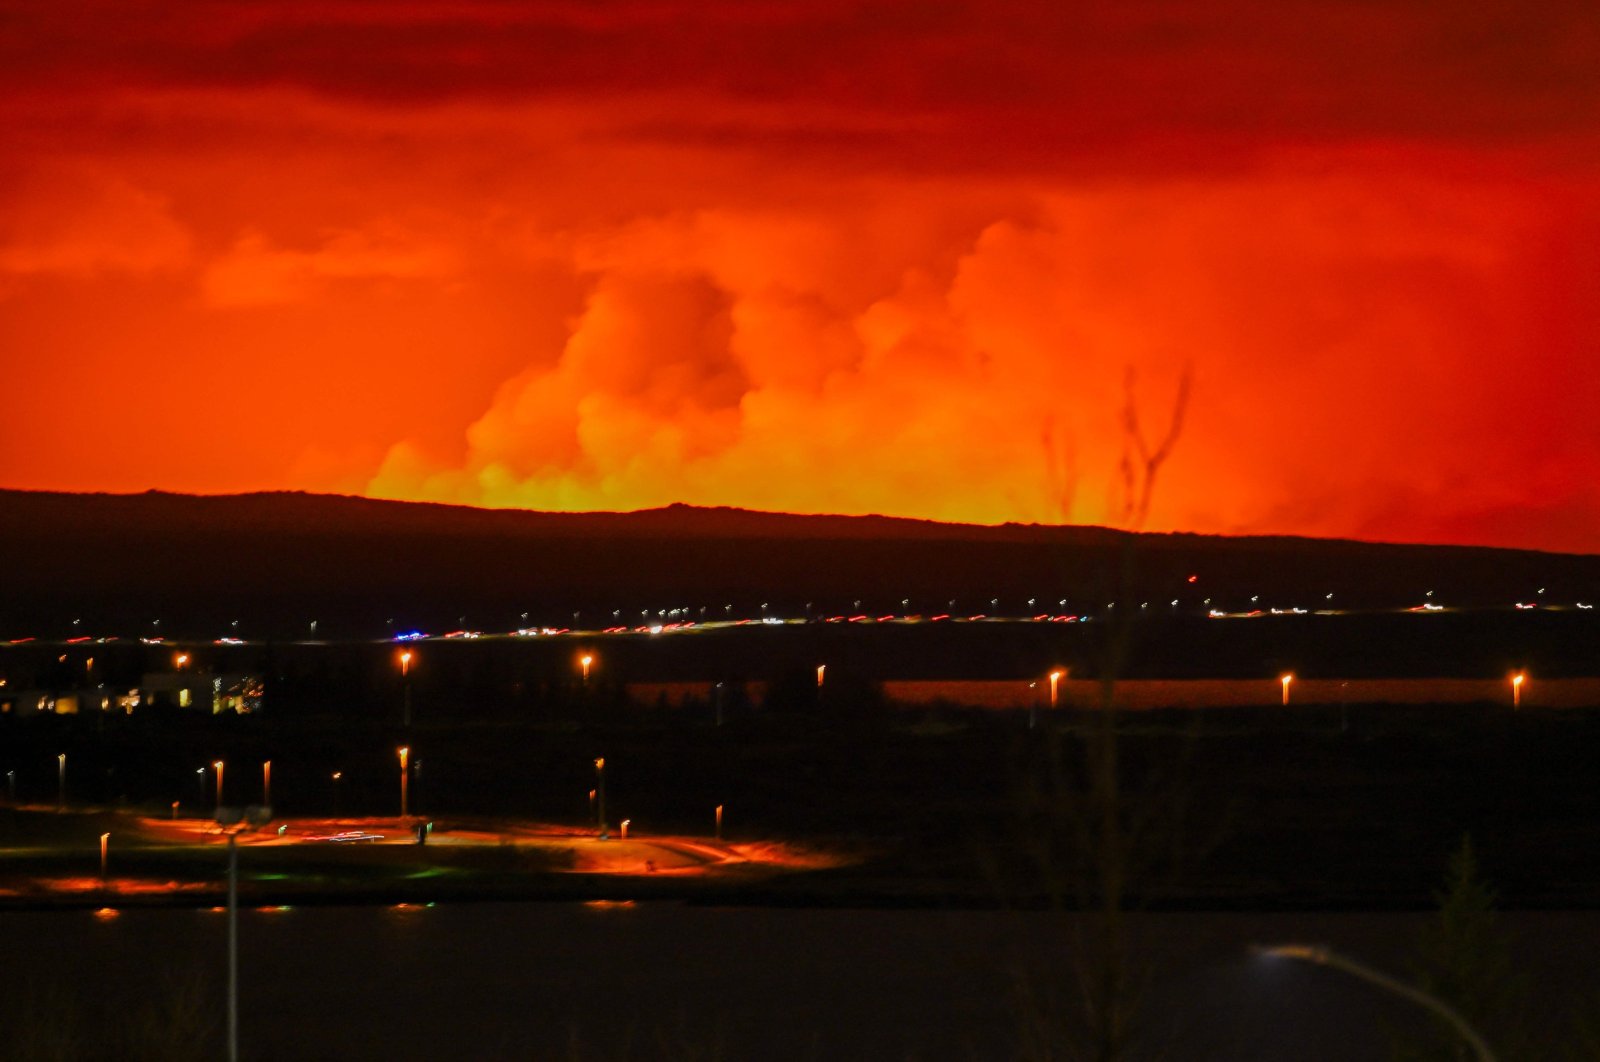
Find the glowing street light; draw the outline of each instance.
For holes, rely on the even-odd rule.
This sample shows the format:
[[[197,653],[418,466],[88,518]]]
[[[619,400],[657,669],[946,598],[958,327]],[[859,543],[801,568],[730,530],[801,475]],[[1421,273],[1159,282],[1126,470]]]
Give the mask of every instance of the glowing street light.
[[[608,839],[605,808],[605,777],[604,773],[605,761],[603,757],[593,760],[597,779],[596,791],[599,837],[603,840]]]
[[[819,689],[823,686],[825,678],[826,664],[816,667],[816,684]]]
[[[631,823],[631,819],[623,819],[620,824],[620,839],[627,840],[629,828]]]
[[[1521,693],[1522,687],[1526,679],[1525,673],[1521,672],[1516,672],[1511,678],[1511,683],[1513,695],[1513,704],[1514,710],[1520,708]]]
[[[720,804],[715,807],[715,838],[718,842],[722,841],[723,835],[723,820],[724,806]]]
[[[579,658],[579,662],[583,681],[586,686],[590,676],[591,667],[594,661],[594,657],[590,654],[586,653]]]
[[[408,815],[408,791],[409,777],[408,764],[410,751],[409,747],[400,747],[397,751],[399,761],[400,803],[400,817],[404,820]]]
[[[1285,673],[1280,677],[1280,681],[1282,689],[1282,697],[1281,702],[1284,707],[1288,706],[1289,702],[1289,694],[1290,686],[1294,680],[1294,675],[1291,673]]]
[[[411,704],[412,698],[409,674],[413,653],[408,649],[403,651],[398,655],[401,667],[403,687],[403,726],[409,730],[411,723]]]
[[[58,809],[64,808],[65,802],[66,756],[65,752],[58,755]]]
[[[1059,684],[1062,678],[1066,676],[1066,671],[1062,669],[1056,669],[1049,672],[1050,690],[1050,705],[1051,709],[1056,709],[1058,705],[1058,700]]]
[[[1479,1062],[1495,1062],[1495,1056],[1480,1034],[1457,1012],[1441,1000],[1417,987],[1400,981],[1375,969],[1333,952],[1325,947],[1299,944],[1288,944],[1268,947],[1257,946],[1252,949],[1257,955],[1267,958],[1296,960],[1339,971],[1429,1010],[1449,1024],[1471,1048]]]
[[[271,796],[271,761],[267,760],[262,762],[263,786],[263,797],[262,802],[263,806],[270,807],[272,803]]]
[[[213,762],[212,766],[216,773],[215,809],[220,812],[223,803],[224,785],[224,761],[218,760]]]
[[[342,779],[342,771],[335,771],[331,773],[331,779],[333,791],[333,812],[336,817],[340,814],[340,783]]]
[[[187,666],[190,661],[190,656],[186,653],[179,653],[174,657],[175,670],[181,671]]]
[[[108,841],[111,833],[107,832],[100,835],[100,875],[103,885],[107,879],[108,857]]]

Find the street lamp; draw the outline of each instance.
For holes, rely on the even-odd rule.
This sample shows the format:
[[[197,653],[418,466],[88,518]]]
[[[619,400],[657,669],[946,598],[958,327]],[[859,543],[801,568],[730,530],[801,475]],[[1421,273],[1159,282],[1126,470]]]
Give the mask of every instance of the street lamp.
[[[175,670],[182,671],[190,661],[190,656],[186,653],[178,653],[175,657]]]
[[[1282,688],[1282,697],[1281,702],[1284,707],[1288,706],[1289,702],[1289,691],[1291,683],[1295,680],[1293,673],[1285,673],[1280,677],[1280,681]]]
[[[591,667],[594,661],[594,657],[590,654],[586,653],[579,658],[579,662],[581,670],[583,682],[586,686],[589,680]]]
[[[65,804],[66,753],[62,753],[58,755],[58,810],[64,808]]]
[[[720,804],[715,807],[715,839],[720,843],[723,838],[723,818],[724,806]]]
[[[1050,690],[1050,705],[1051,709],[1056,709],[1058,705],[1058,692],[1060,680],[1066,675],[1066,671],[1062,669],[1056,669],[1049,672]]]
[[[215,809],[220,812],[223,803],[224,787],[224,761],[219,760],[211,764],[216,773]]]
[[[826,664],[816,667],[816,684],[819,689],[823,686],[825,677]]]
[[[409,730],[411,724],[411,686],[409,680],[409,671],[413,653],[409,650],[404,650],[398,655],[401,666],[403,686],[403,726]]]
[[[342,777],[342,771],[334,771],[331,775],[331,779],[333,791],[333,813],[336,818],[340,813],[340,784]]]
[[[103,885],[107,879],[108,851],[108,843],[110,832],[100,834],[100,875]]]
[[[597,758],[593,761],[596,772],[597,782],[596,788],[599,837],[603,840],[608,839],[605,808],[605,777],[604,772],[605,762],[604,758]]]
[[[1521,690],[1526,678],[1525,672],[1517,672],[1511,678],[1511,682],[1513,694],[1513,704],[1514,710],[1520,708]]]
[[[270,807],[272,803],[271,796],[271,761],[267,760],[262,762],[263,784],[263,806]]]
[[[1459,1013],[1435,996],[1323,947],[1298,944],[1288,944],[1270,947],[1257,946],[1252,949],[1258,956],[1296,960],[1337,970],[1427,1009],[1446,1021],[1470,1047],[1480,1062],[1495,1062],[1495,1056],[1487,1044]]]
[[[403,820],[408,816],[408,786],[409,780],[408,763],[410,751],[409,747],[400,747],[397,751],[398,755],[400,772],[399,778],[400,784],[400,816]]]

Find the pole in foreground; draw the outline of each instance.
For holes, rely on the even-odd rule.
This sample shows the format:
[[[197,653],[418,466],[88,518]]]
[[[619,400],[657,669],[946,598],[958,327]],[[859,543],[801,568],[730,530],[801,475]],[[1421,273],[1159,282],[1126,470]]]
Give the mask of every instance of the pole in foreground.
[[[397,750],[398,754],[400,771],[400,817],[404,820],[408,815],[408,784],[409,780],[408,761],[410,751],[409,747],[402,747]]]
[[[413,655],[409,649],[398,654],[401,665],[403,690],[402,724],[405,729],[410,730],[412,709],[411,702],[411,686],[409,678],[410,665]]]
[[[229,1062],[238,1062],[238,971],[237,894],[238,868],[236,831],[229,831],[228,836],[228,908],[227,912],[228,962],[228,991],[227,1014],[228,1056]]]

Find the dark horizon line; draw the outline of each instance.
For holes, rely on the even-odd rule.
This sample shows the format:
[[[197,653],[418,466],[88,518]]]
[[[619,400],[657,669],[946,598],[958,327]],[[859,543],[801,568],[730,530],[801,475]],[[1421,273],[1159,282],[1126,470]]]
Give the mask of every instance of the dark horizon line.
[[[729,505],[706,505],[684,502],[627,510],[559,510],[387,498],[327,491],[284,489],[220,492],[198,492],[151,488],[140,491],[73,491],[38,488],[0,487],[0,500],[16,496],[44,499],[133,501],[147,499],[211,502],[288,500],[369,506],[397,511],[461,514],[470,518],[529,517],[560,521],[593,518],[624,521],[631,517],[662,517],[677,514],[701,514],[779,522],[846,522],[861,526],[872,524],[934,532],[976,532],[975,538],[1020,531],[1032,539],[1063,533],[1115,539],[1128,537],[1237,543],[1316,544],[1533,555],[1586,558],[1600,556],[1600,552],[1578,552],[1511,546],[1370,539],[1347,536],[1325,537],[1291,533],[1260,532],[1233,534],[1211,532],[1130,530],[1101,524],[1051,523],[1008,521],[990,524],[891,515],[880,513],[794,512]]]

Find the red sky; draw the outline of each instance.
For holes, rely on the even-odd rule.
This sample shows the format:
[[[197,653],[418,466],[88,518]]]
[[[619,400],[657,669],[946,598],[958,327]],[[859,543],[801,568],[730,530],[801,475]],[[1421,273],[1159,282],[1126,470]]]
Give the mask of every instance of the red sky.
[[[1600,10],[1582,2],[979,3],[688,0],[151,4],[0,2],[0,486],[54,489],[228,491],[293,488],[536,508],[617,510],[681,501],[806,512],[878,513],[981,521],[1116,521],[1128,380],[1149,443],[1162,434],[1184,373],[1191,399],[1145,526],[1213,532],[1275,532],[1600,551]]]

